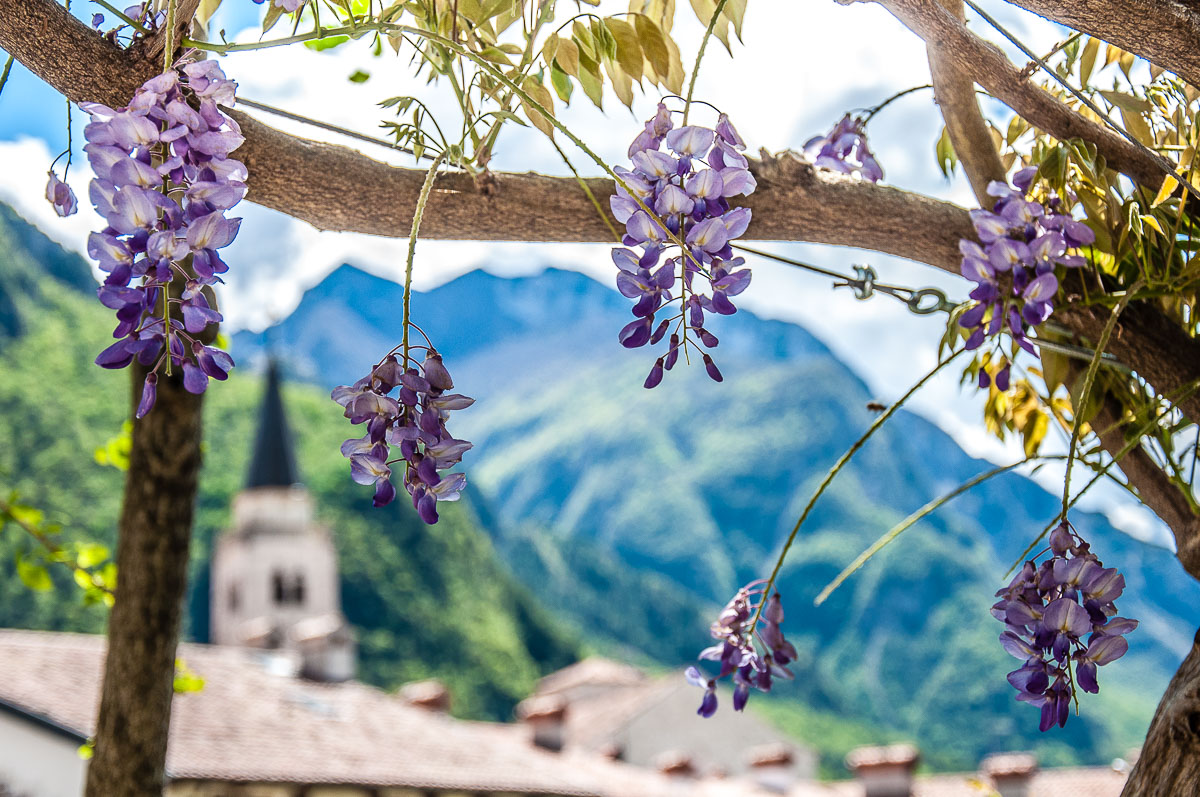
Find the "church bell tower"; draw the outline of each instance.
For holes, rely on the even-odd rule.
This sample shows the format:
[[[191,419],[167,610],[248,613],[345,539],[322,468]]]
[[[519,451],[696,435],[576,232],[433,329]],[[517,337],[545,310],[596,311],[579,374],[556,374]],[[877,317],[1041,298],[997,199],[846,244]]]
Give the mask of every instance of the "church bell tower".
[[[281,393],[278,363],[270,361],[251,464],[245,489],[233,499],[232,527],[220,533],[212,559],[210,604],[212,641],[217,644],[256,648],[275,653],[303,677],[325,681],[341,681],[354,678],[356,654],[354,635],[341,612],[337,555],[328,529],[314,521],[312,498],[299,479]]]

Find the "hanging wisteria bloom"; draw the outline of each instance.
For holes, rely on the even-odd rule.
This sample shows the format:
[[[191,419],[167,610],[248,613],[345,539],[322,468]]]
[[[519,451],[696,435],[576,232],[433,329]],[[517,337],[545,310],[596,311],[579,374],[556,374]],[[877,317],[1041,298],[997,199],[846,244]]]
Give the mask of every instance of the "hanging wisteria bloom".
[[[684,674],[688,682],[705,690],[698,714],[707,718],[714,714],[718,705],[716,690],[718,680],[731,676],[734,685],[733,704],[734,711],[741,711],[747,702],[751,686],[767,693],[772,688],[773,677],[794,678],[786,666],[797,659],[797,651],[784,637],[780,626],[784,616],[779,592],[775,591],[762,607],[756,628],[753,621],[765,593],[764,582],[757,581],[740,588],[711,625],[710,633],[718,643],[700,652],[698,659],[719,662],[720,668],[716,678],[709,678],[696,667],[689,667]]]
[[[742,151],[746,146],[725,115],[720,113],[715,129],[691,126],[674,129],[668,108],[662,103],[628,150],[634,169],[616,168],[620,179],[610,203],[615,217],[627,226],[622,247],[613,248],[617,287],[624,296],[636,300],[632,311],[635,318],[619,332],[619,341],[629,349],[659,343],[670,332],[667,352],[656,360],[644,384],[653,389],[689,347],[695,347],[712,379],[722,381],[722,376],[707,350],[717,346],[719,339],[705,328],[705,314],[730,315],[737,311],[731,299],[745,290],[752,276],[743,259],[733,257],[731,243],[745,232],[752,216],[748,207],[730,208],[729,198],[752,193],[757,185]],[[678,252],[664,258],[664,252]],[[669,308],[667,318],[659,317]]]
[[[75,214],[78,208],[76,196],[73,190],[51,170],[49,174],[49,178],[46,189],[46,197],[60,217],[66,217]]]
[[[992,211],[979,209],[969,212],[980,242],[961,239],[959,246],[963,255],[961,274],[977,285],[968,296],[975,302],[960,318],[960,325],[971,331],[965,348],[977,349],[988,339],[1007,331],[1016,345],[1032,354],[1037,354],[1027,334],[1050,317],[1058,287],[1056,270],[1059,266],[1073,268],[1083,266],[1086,260],[1077,253],[1078,248],[1093,243],[1095,235],[1085,224],[1060,211],[1063,202],[1052,195],[1046,204],[1027,198],[1037,167],[1030,167],[1016,172],[1013,181],[1015,188],[995,180],[988,186],[988,193],[998,199]],[[987,385],[985,373],[981,378],[981,386]]]
[[[1040,730],[1065,726],[1077,688],[1089,693],[1098,693],[1097,668],[1121,657],[1129,647],[1123,635],[1137,627],[1137,621],[1119,617],[1114,603],[1125,587],[1124,577],[1114,568],[1106,568],[1066,520],[1051,532],[1048,550],[1052,555],[1039,565],[1033,560],[1026,562],[1009,585],[996,593],[1001,599],[992,608],[992,614],[1008,627],[999,637],[1004,649],[1024,664],[1007,676],[1011,685],[1019,691],[1017,699],[1041,708]]]
[[[427,352],[421,363],[398,347],[374,366],[369,374],[350,386],[338,386],[330,397],[344,408],[344,415],[354,424],[367,424],[365,437],[346,440],[340,450],[350,460],[352,479],[361,484],[375,486],[374,506],[383,506],[394,500],[396,493],[391,465],[404,461],[403,483],[421,519],[431,525],[438,521],[437,505],[438,501],[457,501],[467,482],[462,473],[442,474],[438,472],[457,465],[472,443],[454,438],[445,428],[449,412],[469,407],[475,399],[449,392],[453,387],[453,382],[438,353],[431,346],[411,348]],[[399,449],[399,459],[391,459],[392,445]]]
[[[153,408],[159,376],[181,368],[185,390],[202,394],[210,379],[225,380],[234,363],[226,352],[201,342],[199,336],[222,315],[210,306],[206,292],[228,268],[216,251],[232,242],[242,220],[224,215],[246,195],[246,167],[228,156],[243,142],[238,125],[217,106],[233,104],[235,85],[213,60],[185,65],[152,78],[138,89],[128,107],[116,109],[90,102],[81,106],[92,117],[84,132],[89,143],[84,147],[95,174],[88,195],[107,226],[88,237],[88,253],[108,275],[98,292],[102,304],[116,311],[118,323],[113,336],[118,339],[95,359],[104,368],[124,368],[135,359],[149,370],[136,414],[140,418]]]
[[[804,146],[804,154],[815,166],[844,174],[857,174],[861,179],[874,183],[883,178],[882,169],[868,147],[865,130],[865,119],[846,114],[827,135],[811,138]]]

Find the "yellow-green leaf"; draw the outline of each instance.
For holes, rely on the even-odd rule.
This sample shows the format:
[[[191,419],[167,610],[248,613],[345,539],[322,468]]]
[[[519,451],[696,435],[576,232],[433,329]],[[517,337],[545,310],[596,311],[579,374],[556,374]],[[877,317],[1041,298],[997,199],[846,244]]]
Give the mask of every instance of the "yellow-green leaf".
[[[569,104],[570,99],[573,89],[573,85],[569,76],[558,67],[557,64],[552,64],[550,73],[551,83],[555,90],[555,92],[564,104]]]
[[[623,72],[633,80],[640,81],[644,59],[637,33],[633,25],[624,20],[616,18],[609,18],[604,21],[606,27],[616,43],[616,60]]]
[[[577,78],[585,94],[598,108],[602,109],[603,82],[599,70],[599,65],[592,61],[581,53],[580,58],[580,69]]]
[[[1079,72],[1081,85],[1087,86],[1095,66],[1096,60],[1099,52],[1100,40],[1093,37],[1089,37],[1082,54],[1080,61]]]
[[[37,591],[46,591],[53,588],[53,583],[45,566],[28,560],[24,556],[18,555],[16,565],[19,578],[28,588]]]
[[[618,63],[611,58],[605,58],[604,64],[614,91],[622,103],[631,108],[633,99],[632,80],[628,74],[622,69]]]
[[[1173,175],[1165,175],[1161,186],[1157,194],[1151,204],[1152,209],[1157,207],[1167,200],[1174,192],[1179,185],[1179,180]]]
[[[671,70],[671,54],[661,30],[655,23],[645,16],[638,15],[634,17],[635,27],[642,50],[655,73],[661,82],[666,82]]]
[[[527,76],[522,85],[523,90],[549,112],[553,113],[553,99],[551,94],[545,86],[533,76]],[[546,116],[522,98],[521,103],[527,117],[532,124],[548,136],[553,138],[554,127]]]
[[[554,62],[560,43],[560,39],[557,33],[553,33],[545,40],[542,50],[543,61],[548,65]]]
[[[675,94],[680,94],[683,90],[683,84],[685,77],[684,71],[678,46],[671,37],[667,36],[665,40],[668,47],[670,58],[670,65],[668,74],[666,80],[668,90]]]
[[[580,70],[580,52],[578,47],[573,40],[566,39],[559,42],[557,52],[555,57],[555,61],[564,72],[570,75],[578,78]]]

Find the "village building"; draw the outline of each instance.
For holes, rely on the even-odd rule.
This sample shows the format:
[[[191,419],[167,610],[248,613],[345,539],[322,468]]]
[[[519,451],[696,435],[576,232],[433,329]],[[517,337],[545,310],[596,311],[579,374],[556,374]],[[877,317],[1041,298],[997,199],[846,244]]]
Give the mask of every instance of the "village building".
[[[546,676],[518,709],[519,723],[474,722],[452,718],[448,690],[435,680],[409,684],[393,694],[355,681],[355,637],[340,608],[337,557],[328,529],[314,521],[313,503],[296,470],[276,365],[270,365],[247,486],[234,500],[231,527],[218,538],[211,567],[211,645],[181,644],[178,657],[205,682],[202,689],[174,695],[166,765],[166,797],[772,797],[961,797],[997,794],[1001,797],[1116,797],[1126,777],[1120,766],[1040,771],[1031,756],[1009,755],[986,760],[978,774],[915,776],[918,752],[910,746],[860,749],[846,759],[855,780],[816,783],[816,756],[750,713],[722,711],[707,721],[695,715],[700,695],[678,672],[656,677],[621,662],[593,657]],[[95,729],[107,642],[102,636],[0,629],[0,797],[77,797],[82,791],[88,762],[81,753]]]

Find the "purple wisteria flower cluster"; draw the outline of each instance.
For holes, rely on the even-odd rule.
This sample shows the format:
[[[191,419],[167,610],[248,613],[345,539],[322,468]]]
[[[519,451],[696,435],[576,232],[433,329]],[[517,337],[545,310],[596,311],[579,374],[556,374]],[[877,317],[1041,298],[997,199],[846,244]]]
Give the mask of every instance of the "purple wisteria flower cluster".
[[[439,355],[431,346],[425,347],[426,357],[421,364],[404,352],[397,358],[399,347],[374,366],[369,374],[350,386],[338,386],[330,396],[343,407],[352,424],[367,423],[365,437],[345,440],[341,448],[342,454],[350,460],[352,478],[360,484],[375,485],[374,506],[383,506],[395,499],[396,490],[392,482],[391,465],[402,460],[405,464],[403,482],[421,519],[429,525],[438,522],[437,502],[458,500],[467,480],[461,472],[443,475],[438,472],[458,464],[472,443],[454,438],[446,429],[449,411],[464,409],[474,403],[474,399],[448,391],[453,389],[453,382]],[[391,446],[399,447],[400,459],[390,460]],[[395,399],[389,394],[397,390]]]
[[[616,168],[620,178],[610,202],[615,217],[627,226],[622,247],[613,248],[612,257],[617,268],[616,285],[623,295],[636,301],[632,311],[635,318],[619,332],[619,341],[628,349],[661,342],[672,326],[667,352],[656,360],[643,386],[655,388],[689,346],[695,347],[713,381],[723,380],[710,354],[702,349],[718,346],[718,338],[705,328],[705,314],[730,315],[737,311],[730,298],[744,292],[752,276],[743,259],[733,257],[731,243],[746,231],[752,212],[744,207],[730,209],[729,197],[751,194],[757,186],[744,155],[745,144],[724,113],[719,115],[715,129],[693,126],[673,128],[670,110],[662,103],[628,150],[634,169]],[[656,315],[678,300],[678,312],[656,321]],[[663,253],[673,246],[679,254],[663,259]]]
[[[874,183],[883,178],[883,171],[868,146],[865,131],[865,119],[847,114],[825,135],[812,138],[804,146],[804,154],[815,166],[844,174],[857,174],[861,179]]]
[[[1091,229],[1065,212],[1060,198],[1051,195],[1046,204],[1028,198],[1037,167],[1028,167],[1017,172],[1012,180],[1015,187],[996,181],[989,184],[988,193],[998,198],[993,210],[974,209],[970,214],[980,242],[961,239],[959,246],[963,256],[961,273],[977,285],[968,296],[976,302],[958,320],[961,326],[972,331],[966,344],[967,349],[978,349],[986,339],[1007,331],[1016,345],[1032,354],[1037,354],[1027,333],[1050,318],[1058,288],[1057,267],[1080,268],[1086,260],[1074,250],[1094,242],[1095,236]],[[981,386],[986,386],[986,373],[981,379]]]
[[[688,682],[706,690],[697,714],[710,718],[717,709],[716,682],[730,675],[734,684],[733,709],[740,712],[747,702],[751,686],[767,693],[771,689],[773,677],[794,678],[786,665],[797,659],[797,650],[785,639],[780,627],[784,617],[780,596],[777,590],[767,599],[755,628],[755,615],[760,606],[755,599],[761,599],[765,593],[762,580],[741,587],[711,626],[710,633],[718,643],[700,652],[698,659],[720,662],[720,670],[716,678],[709,678],[696,667],[689,667],[684,674]]]
[[[1077,688],[1089,693],[1098,693],[1097,668],[1121,657],[1129,647],[1123,635],[1138,627],[1137,621],[1116,616],[1115,602],[1125,587],[1124,577],[1114,568],[1105,568],[1087,544],[1065,520],[1050,533],[1048,550],[1052,555],[1039,566],[1028,560],[1009,585],[996,593],[1001,599],[991,609],[993,615],[1008,626],[999,638],[1006,651],[1025,663],[1007,676],[1009,681],[1019,692],[1017,699],[1041,708],[1040,730],[1065,726]]]
[[[246,167],[228,156],[244,141],[237,124],[217,106],[233,104],[235,87],[214,60],[187,64],[154,77],[140,87],[127,107],[116,110],[93,102],[81,105],[92,117],[84,132],[89,143],[84,147],[95,174],[88,196],[108,226],[88,237],[88,253],[108,275],[98,292],[102,304],[116,311],[118,323],[113,336],[119,339],[95,359],[104,368],[124,368],[136,360],[149,369],[136,415],[140,418],[154,407],[159,372],[182,368],[184,389],[202,394],[211,378],[224,381],[234,362],[224,350],[203,344],[198,336],[223,317],[210,304],[205,292],[228,268],[216,252],[233,241],[242,220],[224,215],[246,195]]]

